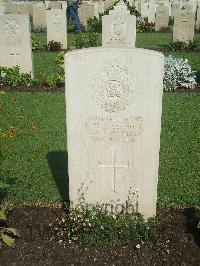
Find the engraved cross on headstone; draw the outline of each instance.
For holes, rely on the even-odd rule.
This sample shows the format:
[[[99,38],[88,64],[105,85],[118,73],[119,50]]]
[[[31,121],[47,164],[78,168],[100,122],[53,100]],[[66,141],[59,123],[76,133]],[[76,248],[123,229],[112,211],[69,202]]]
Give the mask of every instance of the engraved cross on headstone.
[[[116,193],[116,173],[117,169],[122,168],[127,169],[128,171],[129,167],[129,163],[127,162],[126,164],[118,163],[117,164],[116,153],[116,148],[112,146],[111,147],[111,160],[112,160],[110,164],[106,164],[100,163],[98,164],[99,168],[110,168],[112,171],[112,176],[111,174],[112,182],[113,192]]]
[[[14,57],[14,63],[15,61],[14,65],[17,65],[17,56],[21,56],[21,54],[19,51],[18,53],[15,47],[14,50],[10,53],[11,54],[9,55]]]

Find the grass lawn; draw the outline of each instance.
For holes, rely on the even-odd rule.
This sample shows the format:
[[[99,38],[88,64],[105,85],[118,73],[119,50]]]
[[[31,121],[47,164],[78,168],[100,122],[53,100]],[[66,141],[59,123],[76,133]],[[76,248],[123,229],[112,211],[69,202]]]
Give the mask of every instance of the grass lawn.
[[[35,78],[40,78],[50,74],[56,73],[59,71],[59,67],[55,63],[54,61],[58,52],[35,52],[33,56],[35,74]],[[136,47],[145,48],[160,48],[167,44],[171,43],[171,33],[137,33]],[[200,72],[200,52],[190,52],[192,53],[184,52],[165,52],[165,56],[170,54],[175,57],[188,59],[189,63],[194,71]],[[43,33],[34,33],[35,38],[40,41],[40,47],[46,44],[46,35]],[[75,47],[75,42],[76,34],[68,33],[68,47]],[[200,34],[196,34],[195,39],[200,41]],[[99,47],[101,44],[101,34],[99,34]],[[84,35],[88,35],[85,32]]]
[[[14,93],[0,94],[0,178],[10,184],[10,189],[0,195],[13,203],[60,202],[67,199],[67,181],[66,177],[67,169],[66,140],[65,113],[65,102],[63,93],[53,93],[39,92],[37,93]],[[199,161],[200,139],[200,134],[198,128],[200,121],[199,111],[200,103],[200,98],[198,94],[192,93],[185,94],[171,93],[164,93],[163,106],[159,180],[158,193],[159,203],[168,205],[172,204],[181,205],[200,205],[200,170],[198,166]],[[34,60],[35,78],[41,78],[51,74],[58,73],[60,70],[54,61],[59,52],[34,52]],[[137,35],[136,47],[158,48],[171,42],[171,34],[167,33],[142,33]],[[187,58],[193,70],[200,72],[200,53],[172,52],[164,54],[166,55],[171,54],[176,57]],[[42,47],[46,42],[46,34],[34,33],[35,37],[40,41]],[[73,47],[75,42],[76,35],[72,34],[68,34],[68,43],[69,47]],[[7,136],[13,132],[14,136],[6,139],[2,137],[4,132],[7,132]],[[101,36],[99,33],[99,45],[101,45]],[[200,40],[200,34],[195,37]]]
[[[11,185],[10,189],[3,195],[6,201],[9,200],[14,203],[59,202],[66,198],[67,186],[66,174],[67,170],[66,143],[65,112],[64,93],[51,93],[39,92],[37,93],[8,93],[4,95],[0,94],[0,106],[1,110],[0,115],[0,133],[1,160],[0,175],[2,179]],[[198,127],[200,123],[199,109],[200,105],[200,98],[198,94],[192,94],[165,93],[163,100],[162,130],[161,141],[160,164],[158,194],[159,203],[168,205],[172,204],[179,205],[200,205],[200,171],[199,167],[200,135]],[[14,135],[12,138],[4,139],[2,133],[9,130],[11,125],[14,129]]]

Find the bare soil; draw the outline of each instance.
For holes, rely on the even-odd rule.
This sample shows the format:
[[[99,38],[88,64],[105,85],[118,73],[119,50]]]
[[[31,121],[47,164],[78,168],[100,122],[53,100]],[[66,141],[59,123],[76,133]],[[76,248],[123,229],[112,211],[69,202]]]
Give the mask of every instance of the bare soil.
[[[41,82],[36,85],[32,86],[22,85],[14,87],[7,86],[5,85],[1,85],[0,83],[0,91],[13,92],[42,92],[40,91],[49,92],[64,92],[65,90],[64,86],[62,87],[49,87]],[[185,88],[177,88],[175,92],[182,93],[200,93],[200,84],[197,84],[195,88],[190,90]]]
[[[196,217],[196,209],[191,207],[179,209],[175,208],[158,208],[157,214],[158,220],[156,227],[157,240],[156,243],[133,243],[131,245],[110,247],[102,247],[86,246],[78,244],[58,243],[58,239],[50,241],[52,236],[49,224],[56,221],[57,218],[61,219],[64,213],[61,208],[56,207],[22,206],[18,206],[13,209],[8,218],[7,225],[16,228],[21,235],[19,239],[16,239],[16,245],[14,249],[2,245],[0,248],[0,265],[5,266],[13,265],[18,266],[32,265],[43,266],[50,265],[54,266],[59,265],[112,265],[172,265],[192,265],[196,266],[200,265],[200,230],[197,229],[198,217]],[[140,244],[140,248],[135,247]]]

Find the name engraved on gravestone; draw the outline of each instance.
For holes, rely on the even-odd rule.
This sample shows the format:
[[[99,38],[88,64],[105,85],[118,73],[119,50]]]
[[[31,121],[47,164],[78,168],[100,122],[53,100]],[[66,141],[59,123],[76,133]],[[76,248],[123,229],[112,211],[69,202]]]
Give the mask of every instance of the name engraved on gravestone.
[[[55,13],[56,14],[53,14],[52,18],[53,24],[57,25],[61,23],[61,19],[59,14]]]
[[[16,37],[19,35],[20,31],[20,22],[16,19],[8,18],[5,23],[5,25],[6,41],[7,45],[11,46],[10,50],[9,55],[10,56],[14,58],[14,65],[17,65],[18,59],[21,55],[20,47],[21,45],[21,39]]]
[[[142,118],[140,117],[129,117],[123,118],[117,117],[119,118],[105,117],[107,116],[103,117],[95,116],[90,118],[85,122],[84,127],[86,128],[88,136],[89,136],[91,141],[98,142],[108,142],[116,143],[120,142],[129,143],[135,142],[136,137],[140,135],[141,134],[143,129],[142,126]]]
[[[133,80],[134,74],[129,73],[127,69],[115,61],[102,70],[101,74],[96,77],[91,83],[91,91],[93,98],[96,102],[99,108],[105,111],[110,112],[116,112],[124,110],[132,103],[134,96],[134,84]]]
[[[59,29],[59,24],[60,26],[62,22],[61,19],[60,15],[58,13],[54,13],[53,15],[52,13],[52,22],[55,26],[54,29],[54,33],[56,37],[54,37],[59,39],[60,30]]]

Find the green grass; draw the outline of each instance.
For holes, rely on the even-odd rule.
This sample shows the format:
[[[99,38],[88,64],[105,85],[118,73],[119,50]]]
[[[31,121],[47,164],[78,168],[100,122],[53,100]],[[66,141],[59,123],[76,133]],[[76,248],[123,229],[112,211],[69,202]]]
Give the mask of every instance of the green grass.
[[[34,52],[33,61],[34,59],[34,64],[35,78],[41,78],[47,75],[53,74],[59,72],[59,67],[55,65],[54,60],[59,52]],[[137,33],[136,47],[143,48],[149,48],[153,49],[163,47],[171,42],[171,33]],[[179,58],[183,58],[188,59],[189,63],[194,71],[200,71],[200,57],[199,52],[166,52],[163,54],[167,55],[171,54],[172,55]],[[41,49],[46,43],[46,35],[43,33],[34,33],[35,38],[40,41],[41,45],[40,44]],[[75,39],[77,35],[69,32],[68,37],[68,47],[75,47]],[[99,47],[101,44],[101,34],[98,34],[99,38]],[[200,40],[200,34],[196,34],[196,40]],[[82,35],[86,35],[89,33],[85,33]]]
[[[60,72],[60,68],[55,62],[56,57],[58,53],[59,52],[35,52],[33,55],[34,73],[34,78],[39,79],[48,76],[52,74],[58,73]]]
[[[53,202],[61,200],[61,196],[57,188],[56,183],[51,171],[51,166],[48,162],[48,156],[50,156],[49,160],[54,164],[59,157],[63,160],[61,151],[66,151],[65,109],[64,99],[64,95],[60,93],[52,93],[10,93],[0,96],[1,104],[0,120],[1,136],[1,149],[3,152],[3,160],[0,173],[1,177],[9,183],[14,183],[9,190],[9,196],[13,202],[36,202],[40,201],[47,202]],[[63,176],[63,172],[67,164],[67,159],[62,165],[58,172],[59,174],[58,178],[65,197],[66,197],[67,190]],[[16,135],[12,138],[6,140],[2,138],[2,132],[9,130],[10,126],[16,127]],[[16,96],[16,104],[11,103]],[[58,170],[54,169],[54,172]]]
[[[67,198],[67,191],[66,170],[67,165],[66,150],[65,105],[63,93],[41,93],[8,93],[4,95],[0,95],[0,141],[2,154],[3,158],[1,166],[1,179],[11,184],[5,199],[15,203],[59,202]],[[200,205],[200,172],[199,166],[200,136],[198,128],[200,122],[199,110],[200,104],[200,98],[198,94],[193,93],[189,94],[165,93],[163,100],[163,108],[161,141],[160,164],[158,194],[159,203],[168,205],[172,204],[181,205]],[[10,126],[16,127],[16,134],[13,138],[3,139],[2,133],[9,130]]]
[[[159,196],[159,202],[165,204],[175,204],[180,205],[184,204],[193,205],[200,205],[200,167],[199,163],[200,159],[200,133],[199,129],[200,121],[199,111],[200,107],[200,98],[199,94],[188,94],[166,93],[164,94],[161,139],[160,161],[159,184],[158,188]]]

